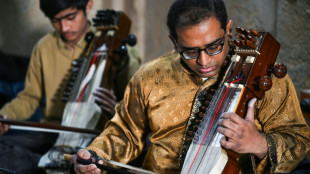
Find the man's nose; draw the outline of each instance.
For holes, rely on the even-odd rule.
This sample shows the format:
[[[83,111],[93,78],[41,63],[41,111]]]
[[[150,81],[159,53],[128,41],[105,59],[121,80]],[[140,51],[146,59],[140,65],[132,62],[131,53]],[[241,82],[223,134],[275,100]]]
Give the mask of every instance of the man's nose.
[[[61,30],[62,32],[66,32],[69,31],[70,27],[70,22],[64,19],[63,18],[60,22],[61,26]]]
[[[210,57],[209,55],[204,52],[206,51],[201,50],[200,55],[197,59],[197,63],[203,66],[204,66],[208,65],[211,59],[211,55]]]

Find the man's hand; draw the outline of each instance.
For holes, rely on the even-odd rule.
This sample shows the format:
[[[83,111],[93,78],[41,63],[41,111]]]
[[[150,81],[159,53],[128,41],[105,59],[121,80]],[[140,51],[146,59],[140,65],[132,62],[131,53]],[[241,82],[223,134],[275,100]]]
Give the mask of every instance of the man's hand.
[[[2,124],[0,121],[0,135],[2,135],[8,131],[9,127],[7,124]],[[5,115],[0,115],[0,118],[5,119],[7,119],[7,116]]]
[[[219,123],[219,127],[218,132],[224,135],[220,142],[223,147],[227,149],[230,149],[238,153],[251,153],[255,155],[261,159],[266,155],[268,150],[266,138],[258,131],[255,125],[254,120],[254,105],[257,99],[251,99],[248,105],[248,110],[245,119],[241,118],[241,117],[234,113],[224,113],[223,118]]]
[[[95,164],[85,165],[80,164],[76,162],[77,157],[76,156],[72,158],[74,165],[74,171],[78,174],[100,174],[101,172],[101,171]],[[80,149],[77,154],[80,158],[87,160],[90,159],[91,155],[89,151],[85,149]],[[103,164],[103,161],[101,160],[98,161],[99,164]]]
[[[113,90],[109,90],[105,88],[100,87],[96,89],[96,90],[93,94],[95,97],[95,101],[104,112],[109,113],[112,117],[115,113],[115,106],[117,102],[116,101],[116,97]]]

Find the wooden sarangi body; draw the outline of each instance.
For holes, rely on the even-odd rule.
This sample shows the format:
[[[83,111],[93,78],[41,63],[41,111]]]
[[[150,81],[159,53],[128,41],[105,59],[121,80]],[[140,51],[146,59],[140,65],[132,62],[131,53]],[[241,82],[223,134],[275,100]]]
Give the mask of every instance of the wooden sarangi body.
[[[262,99],[264,95],[265,91],[269,90],[272,86],[271,76],[272,72],[276,77],[281,78],[286,75],[286,67],[282,64],[274,65],[279,51],[280,45],[268,32],[258,32],[254,30],[249,30],[238,28],[236,36],[239,40],[232,41],[232,45],[236,46],[235,53],[232,57],[229,65],[224,75],[223,80],[219,85],[212,98],[211,102],[202,102],[201,108],[205,108],[200,123],[187,152],[183,165],[181,174],[198,173],[230,173],[235,174],[239,173],[240,169],[238,165],[237,158],[238,154],[230,150],[223,149],[220,144],[220,139],[224,136],[218,133],[218,122],[221,118],[224,112],[234,112],[240,116],[245,118],[248,101],[253,98]],[[184,140],[189,139],[188,135]],[[189,130],[186,133],[187,136]]]

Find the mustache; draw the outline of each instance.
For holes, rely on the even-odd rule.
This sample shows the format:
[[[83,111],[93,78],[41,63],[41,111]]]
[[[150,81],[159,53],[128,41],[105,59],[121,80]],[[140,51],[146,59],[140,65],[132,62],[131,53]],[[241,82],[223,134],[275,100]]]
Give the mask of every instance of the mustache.
[[[61,32],[60,34],[61,36],[65,36],[66,34],[70,34],[74,35],[76,33],[74,32]]]
[[[204,65],[199,65],[199,68],[207,68],[212,67],[217,65],[211,63],[210,64]]]

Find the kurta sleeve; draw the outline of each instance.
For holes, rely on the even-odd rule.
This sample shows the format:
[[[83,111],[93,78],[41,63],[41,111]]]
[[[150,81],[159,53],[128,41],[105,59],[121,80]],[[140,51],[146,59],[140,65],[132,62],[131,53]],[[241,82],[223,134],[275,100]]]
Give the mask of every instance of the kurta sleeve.
[[[310,139],[309,127],[305,121],[300,108],[298,99],[292,82],[288,75],[282,79],[273,78],[273,86],[270,91],[266,92],[264,99],[257,103],[257,108],[259,108],[257,111],[258,116],[256,121],[258,128],[266,137],[268,144],[268,154],[257,166],[258,173],[284,173],[289,172],[294,169],[305,156],[309,149],[310,142],[309,137]]]
[[[126,163],[137,157],[142,151],[144,146],[144,141],[146,137],[146,134],[148,127],[146,127],[148,121],[145,109],[146,105],[144,98],[146,94],[143,91],[141,83],[144,81],[140,79],[140,75],[138,72],[129,83],[126,89],[123,100],[116,106],[116,113],[112,119],[108,122],[104,131],[89,145],[87,149],[93,150],[100,156],[104,158]]]
[[[30,61],[25,80],[25,88],[20,92],[19,93],[15,99],[8,103],[1,109],[0,114],[9,116],[8,117],[8,119],[24,120],[30,117],[35,111],[39,105],[42,97],[42,74],[41,67],[40,52],[37,47],[35,47],[32,53]]]

